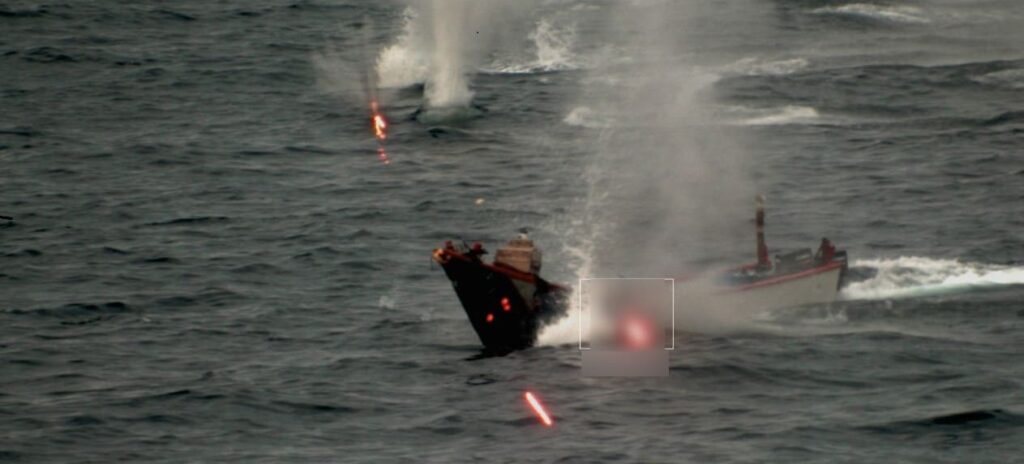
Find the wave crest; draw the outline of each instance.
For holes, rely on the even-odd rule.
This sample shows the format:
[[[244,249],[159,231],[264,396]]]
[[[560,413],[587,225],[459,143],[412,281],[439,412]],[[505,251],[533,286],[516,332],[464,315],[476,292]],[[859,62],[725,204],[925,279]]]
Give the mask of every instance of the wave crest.
[[[973,81],[983,84],[1006,87],[1014,89],[1024,89],[1024,69],[1016,68],[993,72],[972,78]]]
[[[770,61],[752,57],[747,57],[726,66],[722,69],[725,73],[737,75],[752,76],[779,76],[792,74],[802,70],[808,66],[808,61],[802,58],[798,58]]]
[[[771,113],[765,114],[740,121],[740,125],[757,126],[772,125],[807,124],[819,120],[819,114],[815,108],[803,106],[794,106],[790,105],[779,109],[773,109]]]
[[[888,6],[859,3],[830,7],[824,7],[813,10],[814,14],[838,15],[858,17],[872,20],[881,21],[910,24],[924,24],[932,22],[923,13],[920,8],[909,6]]]

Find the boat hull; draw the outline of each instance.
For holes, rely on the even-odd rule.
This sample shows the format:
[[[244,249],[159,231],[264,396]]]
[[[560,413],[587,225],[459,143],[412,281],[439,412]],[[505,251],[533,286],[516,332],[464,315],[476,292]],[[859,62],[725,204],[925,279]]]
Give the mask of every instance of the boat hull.
[[[502,353],[534,346],[539,330],[547,323],[565,314],[569,293],[567,288],[548,282],[536,275],[484,263],[475,257],[451,250],[439,249],[434,252],[434,259],[441,265],[450,281],[474,330],[487,350],[494,353]]]
[[[724,290],[719,295],[721,304],[753,312],[834,302],[837,297],[844,269],[838,262],[806,271]]]

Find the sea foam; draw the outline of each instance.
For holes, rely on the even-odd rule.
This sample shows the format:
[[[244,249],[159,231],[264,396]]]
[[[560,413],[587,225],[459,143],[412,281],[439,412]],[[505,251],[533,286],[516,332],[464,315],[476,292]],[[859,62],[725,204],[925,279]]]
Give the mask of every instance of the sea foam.
[[[953,259],[937,259],[909,256],[907,257],[857,260],[851,263],[851,267],[867,267],[875,270],[876,274],[870,279],[850,284],[841,291],[841,298],[849,300],[878,299],[894,299],[960,292],[975,289],[1024,284],[1024,267],[1020,267],[966,262]]]

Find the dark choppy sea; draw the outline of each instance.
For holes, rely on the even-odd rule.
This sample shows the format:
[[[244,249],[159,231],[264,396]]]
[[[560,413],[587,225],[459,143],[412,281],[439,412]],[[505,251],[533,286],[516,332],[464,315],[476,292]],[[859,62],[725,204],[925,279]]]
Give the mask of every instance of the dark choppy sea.
[[[431,2],[277,1],[54,1],[0,0],[0,214],[15,218],[0,221],[0,462],[1019,462],[1024,453],[1024,4],[1016,0],[759,0],[668,2]],[[669,379],[581,378],[579,352],[552,328],[535,348],[503,357],[471,360],[480,348],[443,273],[429,265],[429,250],[454,236],[494,245],[526,225],[545,249],[546,276],[569,283],[588,272],[657,273],[746,258],[753,249],[746,209],[755,190],[769,197],[769,240],[778,246],[812,246],[823,234],[850,251],[856,279],[833,305],[761,313],[724,328],[680,327]],[[442,66],[463,66],[473,103],[460,117],[423,117],[424,87]],[[370,130],[366,100],[375,93],[390,122],[384,165]],[[555,428],[540,427],[520,398],[527,387],[541,394],[556,418]]]

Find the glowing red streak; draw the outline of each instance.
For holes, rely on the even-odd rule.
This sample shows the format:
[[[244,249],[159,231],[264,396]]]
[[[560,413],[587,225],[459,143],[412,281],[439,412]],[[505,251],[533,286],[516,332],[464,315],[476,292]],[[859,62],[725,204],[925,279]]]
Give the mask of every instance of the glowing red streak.
[[[501,303],[503,311],[507,312],[511,311],[511,307],[509,299],[506,297],[501,298]]]
[[[378,148],[378,158],[382,163],[386,165],[390,164],[390,160],[388,156],[383,147],[379,147],[381,148]]]
[[[488,313],[486,316],[486,322],[490,323],[493,322],[494,318],[494,316],[492,313]]]
[[[529,391],[524,393],[524,397],[535,413],[544,425],[549,427],[553,425],[553,422],[547,413],[544,407],[536,397]]]

